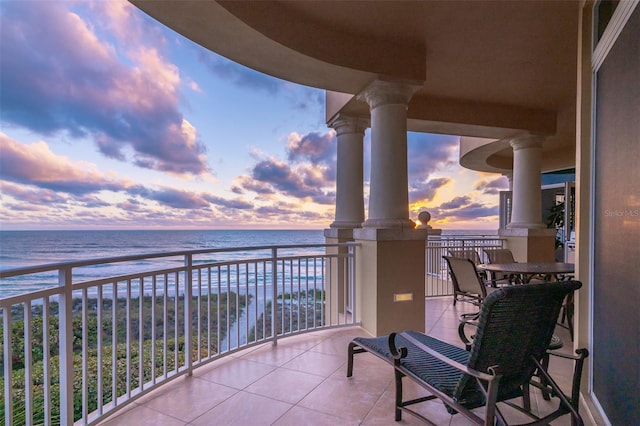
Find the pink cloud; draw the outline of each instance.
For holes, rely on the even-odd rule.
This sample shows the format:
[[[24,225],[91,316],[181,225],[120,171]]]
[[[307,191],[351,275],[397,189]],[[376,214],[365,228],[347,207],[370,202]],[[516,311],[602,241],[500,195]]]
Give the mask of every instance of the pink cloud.
[[[38,132],[44,135],[63,132],[73,136],[93,139],[103,155],[123,161],[131,161],[139,166],[174,173],[198,175],[209,172],[204,146],[198,139],[197,132],[183,116],[179,109],[181,79],[177,67],[163,58],[156,45],[137,42],[132,49],[127,48],[137,31],[131,22],[143,19],[141,14],[133,14],[128,6],[103,6],[112,13],[104,15],[113,18],[111,32],[98,35],[97,29],[78,14],[66,9],[75,5],[81,9],[82,3],[40,2],[36,8],[26,2],[5,2],[0,5],[2,11],[0,24],[3,58],[0,78],[3,94],[0,103],[2,121]],[[126,44],[109,43],[109,37],[125,37],[122,31],[133,27]]]

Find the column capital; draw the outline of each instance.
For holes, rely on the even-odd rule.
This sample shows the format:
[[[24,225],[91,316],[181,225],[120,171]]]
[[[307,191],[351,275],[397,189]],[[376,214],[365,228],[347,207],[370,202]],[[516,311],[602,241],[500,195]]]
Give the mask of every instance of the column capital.
[[[413,84],[405,82],[397,82],[381,80],[377,80],[373,82],[357,96],[358,99],[366,101],[371,109],[373,109],[381,105],[394,104],[408,105],[409,101],[415,92],[422,86],[417,84]]]
[[[535,148],[541,148],[544,141],[545,137],[541,135],[531,135],[526,135],[515,137],[509,140],[509,142],[514,151],[522,149]]]
[[[338,114],[326,124],[336,131],[337,136],[344,134],[354,133],[363,134],[366,129],[370,126],[370,121],[368,118],[353,116],[342,114]]]

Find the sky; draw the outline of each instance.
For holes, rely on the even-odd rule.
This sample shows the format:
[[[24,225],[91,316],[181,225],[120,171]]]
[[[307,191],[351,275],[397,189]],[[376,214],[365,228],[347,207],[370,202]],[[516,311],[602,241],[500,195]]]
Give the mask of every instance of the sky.
[[[126,1],[0,1],[0,229],[328,229],[335,216],[336,135],[325,123],[324,91],[273,78],[237,64],[194,43],[153,20]],[[431,227],[445,229],[498,229],[498,192],[507,188],[507,179],[499,175],[476,172],[459,167],[459,137],[409,132],[408,136],[409,216],[415,221],[422,210],[431,212]],[[369,189],[370,130],[366,130],[364,144],[364,174],[365,216]]]

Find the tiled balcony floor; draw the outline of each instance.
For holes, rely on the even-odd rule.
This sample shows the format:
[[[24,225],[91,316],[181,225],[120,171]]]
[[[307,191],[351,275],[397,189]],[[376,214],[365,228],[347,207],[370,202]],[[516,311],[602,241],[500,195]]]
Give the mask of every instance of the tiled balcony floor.
[[[369,336],[361,327],[352,327],[311,333],[279,340],[276,347],[269,344],[249,349],[197,369],[191,377],[180,378],[131,404],[120,413],[106,420],[102,425],[246,425],[411,425],[424,424],[405,412],[402,422],[394,422],[394,395],[393,368],[369,353],[356,354],[353,378],[346,378],[347,345],[354,336]],[[428,334],[462,347],[457,333],[458,317],[462,312],[472,311],[468,304],[459,303],[453,308],[451,297],[426,300],[426,329]],[[423,403],[422,411],[440,425],[465,425],[470,423],[460,415],[450,416],[440,402]],[[551,368],[563,389],[568,385],[571,363],[552,358]],[[543,412],[550,411],[550,403],[543,400],[538,392],[532,397],[532,405]],[[558,326],[557,333],[565,343],[564,352],[572,351],[568,331]],[[409,395],[422,389],[405,379],[405,393]],[[510,419],[525,421],[526,417],[512,410],[504,409]],[[570,416],[562,416],[553,425],[570,425]]]

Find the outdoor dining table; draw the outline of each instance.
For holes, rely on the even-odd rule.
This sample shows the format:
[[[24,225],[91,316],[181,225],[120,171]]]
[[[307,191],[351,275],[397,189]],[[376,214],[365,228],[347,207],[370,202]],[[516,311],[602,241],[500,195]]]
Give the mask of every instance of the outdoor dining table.
[[[574,263],[550,262],[518,262],[514,263],[505,263],[483,264],[478,265],[478,269],[496,273],[512,274],[518,276],[521,283],[529,283],[534,276],[544,276],[546,281],[553,276],[556,280],[561,280],[566,276],[574,273],[575,267]]]

